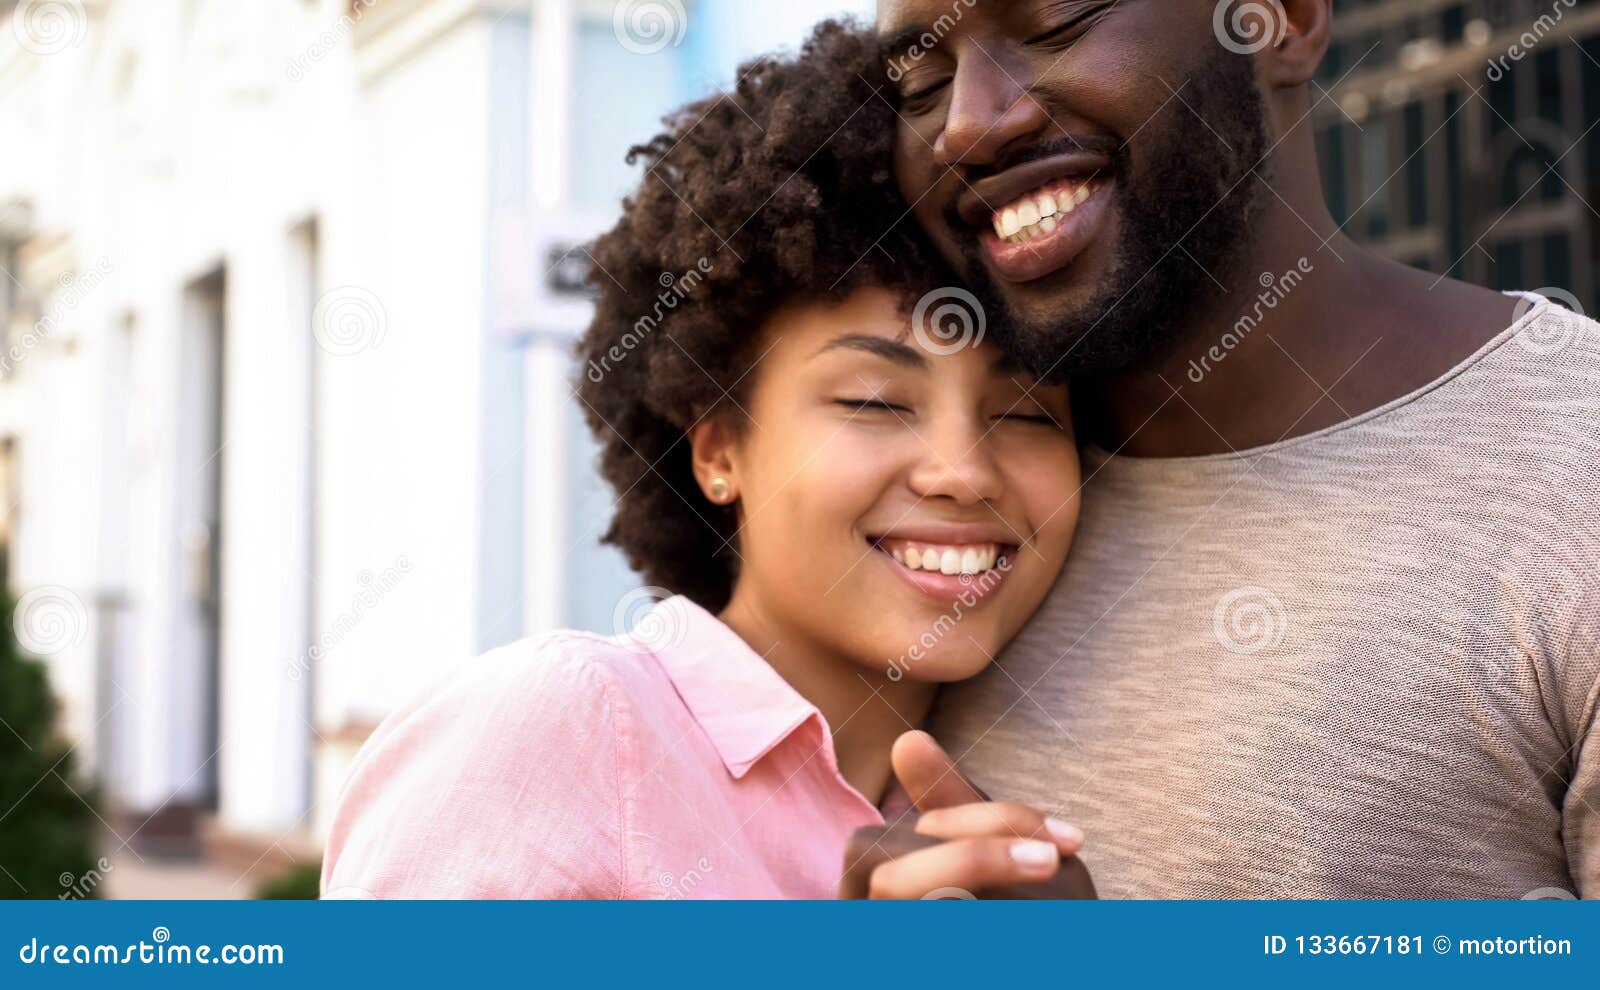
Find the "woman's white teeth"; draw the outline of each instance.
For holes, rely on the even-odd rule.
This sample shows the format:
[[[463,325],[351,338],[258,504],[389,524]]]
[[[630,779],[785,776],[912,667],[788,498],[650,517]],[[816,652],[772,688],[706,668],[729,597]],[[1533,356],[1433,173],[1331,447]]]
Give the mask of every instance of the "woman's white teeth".
[[[1032,193],[996,212],[993,217],[993,226],[997,237],[1012,243],[1020,243],[1051,233],[1059,227],[1064,216],[1071,213],[1090,197],[1093,191],[1090,182],[1063,186],[1054,190]]]
[[[977,574],[992,569],[996,564],[999,554],[999,546],[992,544],[983,545],[934,547],[909,545],[903,548],[899,546],[890,548],[890,552],[896,561],[911,569],[942,573],[946,575]]]

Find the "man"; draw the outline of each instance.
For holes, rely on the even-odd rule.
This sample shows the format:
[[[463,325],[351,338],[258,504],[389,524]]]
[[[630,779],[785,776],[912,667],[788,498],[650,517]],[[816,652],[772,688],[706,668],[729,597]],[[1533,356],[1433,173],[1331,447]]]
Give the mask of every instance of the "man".
[[[1076,3],[880,0],[878,26],[902,118],[895,173],[914,216],[990,312],[991,331],[1034,374],[1075,383],[1087,458],[1081,531],[1066,573],[1034,622],[986,675],[947,694],[932,727],[964,773],[998,797],[1023,801],[1082,825],[1098,891],[1108,897],[1449,897],[1600,896],[1600,735],[1592,731],[1600,688],[1600,326],[1537,298],[1507,296],[1403,267],[1351,243],[1325,209],[1313,144],[1314,73],[1328,46],[1333,0],[1080,0]]]

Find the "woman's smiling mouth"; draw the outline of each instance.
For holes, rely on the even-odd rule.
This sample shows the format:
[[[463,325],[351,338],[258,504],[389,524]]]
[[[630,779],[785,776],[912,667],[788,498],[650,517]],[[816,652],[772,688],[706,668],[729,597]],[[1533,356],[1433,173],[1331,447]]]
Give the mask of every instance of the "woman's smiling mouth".
[[[998,587],[1010,570],[1017,548],[1016,543],[966,537],[925,538],[894,536],[873,538],[869,540],[877,556],[908,584],[925,595],[944,601],[952,601],[965,597],[986,597]]]

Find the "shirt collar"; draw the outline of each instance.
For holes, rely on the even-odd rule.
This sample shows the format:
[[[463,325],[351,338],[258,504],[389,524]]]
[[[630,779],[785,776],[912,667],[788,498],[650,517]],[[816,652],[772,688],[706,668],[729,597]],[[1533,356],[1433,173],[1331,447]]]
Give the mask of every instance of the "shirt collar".
[[[640,626],[650,631],[647,642],[690,712],[712,742],[730,773],[741,779],[751,767],[810,718],[822,719],[819,712],[727,625],[682,595],[659,602],[641,621]]]

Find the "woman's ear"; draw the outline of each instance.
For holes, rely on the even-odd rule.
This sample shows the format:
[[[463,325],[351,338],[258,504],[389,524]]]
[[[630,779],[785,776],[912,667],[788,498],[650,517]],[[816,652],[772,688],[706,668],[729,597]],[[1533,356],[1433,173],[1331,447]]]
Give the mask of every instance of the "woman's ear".
[[[721,412],[704,415],[687,433],[691,447],[693,471],[703,495],[712,503],[718,505],[730,505],[738,499],[740,490],[738,447],[739,434],[728,415]]]
[[[1271,40],[1256,56],[1262,83],[1269,88],[1287,89],[1305,85],[1314,78],[1330,43],[1333,0],[1223,0],[1218,10],[1232,9],[1245,18],[1253,7],[1257,16],[1270,20],[1265,38]]]

